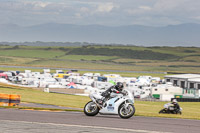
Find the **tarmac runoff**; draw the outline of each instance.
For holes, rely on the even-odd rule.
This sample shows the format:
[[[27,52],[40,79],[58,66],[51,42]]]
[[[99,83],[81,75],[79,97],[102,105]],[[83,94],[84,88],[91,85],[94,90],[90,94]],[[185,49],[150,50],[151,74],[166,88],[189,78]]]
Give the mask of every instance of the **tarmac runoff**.
[[[25,107],[38,108],[53,109],[59,109],[63,110],[61,109],[65,110],[63,109],[69,110],[67,109],[72,110],[78,110],[82,111],[84,109],[80,108],[77,108],[67,107],[52,105],[45,104],[33,103],[22,102],[18,105],[21,107]]]
[[[56,133],[54,132],[64,133],[68,132],[69,133],[85,133],[83,132],[92,133],[111,133],[109,132],[118,133],[171,133],[169,132],[163,132],[144,130],[136,130],[132,129],[114,128],[109,127],[93,126],[88,126],[78,125],[64,124],[46,123],[33,122],[21,121],[20,121],[1,120],[0,119],[0,123],[4,123],[2,124],[0,124],[0,129],[5,133],[9,133],[15,131],[15,133],[19,133],[26,132],[30,133],[41,132]]]
[[[98,115],[94,117],[90,117],[86,116],[81,112],[55,112],[33,111],[28,110],[6,109],[0,109],[0,131],[4,133],[9,133],[13,132],[18,133],[26,132],[31,133],[45,133],[43,132],[53,133],[57,132],[62,133],[103,133],[101,132],[108,133],[112,132],[115,133],[168,133],[172,132],[179,133],[199,133],[200,129],[199,124],[200,126],[200,120],[173,119],[167,118],[162,118],[144,117],[134,116],[129,119],[122,119],[118,116],[112,116]]]

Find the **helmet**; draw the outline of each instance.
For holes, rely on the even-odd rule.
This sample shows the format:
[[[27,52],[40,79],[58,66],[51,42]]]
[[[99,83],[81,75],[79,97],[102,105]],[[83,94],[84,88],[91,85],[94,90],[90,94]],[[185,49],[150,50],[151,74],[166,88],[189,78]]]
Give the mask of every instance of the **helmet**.
[[[123,83],[119,82],[118,81],[115,87],[118,91],[122,91],[123,87]]]
[[[177,103],[177,100],[175,99],[172,100],[173,103]]]

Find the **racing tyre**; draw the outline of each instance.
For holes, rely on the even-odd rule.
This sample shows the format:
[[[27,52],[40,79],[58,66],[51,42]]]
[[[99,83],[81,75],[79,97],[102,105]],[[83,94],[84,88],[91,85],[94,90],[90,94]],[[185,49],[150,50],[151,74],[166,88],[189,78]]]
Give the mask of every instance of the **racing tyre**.
[[[130,104],[126,107],[125,108],[125,104],[124,103],[120,105],[118,111],[119,116],[124,119],[127,119],[131,117],[135,114],[135,109],[134,105]]]
[[[94,116],[98,114],[99,112],[99,107],[92,101],[89,102],[85,105],[84,110],[85,115],[90,116]]]
[[[181,115],[182,113],[183,112],[179,111],[176,113]]]
[[[159,111],[159,114],[164,113],[166,113],[166,111],[167,110],[163,109]]]

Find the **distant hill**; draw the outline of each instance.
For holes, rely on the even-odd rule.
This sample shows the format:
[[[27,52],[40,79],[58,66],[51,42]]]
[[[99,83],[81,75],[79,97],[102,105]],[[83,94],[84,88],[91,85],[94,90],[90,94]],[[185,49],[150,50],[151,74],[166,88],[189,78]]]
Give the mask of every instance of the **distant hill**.
[[[45,24],[37,25],[26,27],[22,27],[17,25],[11,24],[0,24],[0,41],[16,42],[35,41],[42,41],[47,42],[51,41],[58,42],[91,42],[105,44],[111,43],[124,44],[128,44],[148,46],[195,46],[200,47],[200,24],[195,24],[191,23],[176,25],[171,25],[164,27],[156,27],[135,25],[112,27],[97,25],[80,25],[66,24],[50,23]]]

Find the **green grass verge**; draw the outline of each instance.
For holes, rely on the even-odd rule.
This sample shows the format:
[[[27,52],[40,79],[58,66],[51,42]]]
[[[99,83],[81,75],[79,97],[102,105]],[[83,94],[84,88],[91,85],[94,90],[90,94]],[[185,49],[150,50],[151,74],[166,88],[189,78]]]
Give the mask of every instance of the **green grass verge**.
[[[91,69],[118,70],[151,71],[157,71],[164,72],[168,71],[170,72],[196,73],[199,71],[200,61],[200,48],[174,47],[148,47],[126,46],[96,46],[58,47],[48,47],[30,46],[0,46],[0,65],[13,65],[30,66],[53,67],[58,67],[78,69]],[[90,56],[88,52],[82,53],[85,55],[79,55],[84,49],[88,50],[90,47],[92,54]],[[157,59],[159,55],[163,55],[162,60]],[[76,49],[74,48],[80,48],[76,53],[72,51]],[[133,50],[128,57],[127,56],[129,50]],[[170,55],[170,59],[167,59],[166,55]],[[141,58],[135,58],[140,54]],[[95,48],[99,53],[93,51]],[[72,55],[65,55],[70,53],[70,50]],[[117,48],[118,52],[115,52]],[[121,56],[118,56],[120,52]],[[132,52],[134,51],[138,53]],[[177,58],[173,57],[176,56]]]
[[[0,88],[0,93],[11,94],[17,94],[21,95],[21,101],[23,102],[27,102],[45,104],[55,105],[67,107],[82,108],[83,108],[85,104],[89,101],[90,101],[89,97],[70,95],[63,94],[47,93],[36,90],[27,88],[16,87],[3,85],[1,83]],[[177,118],[188,119],[196,119],[200,120],[200,103],[198,102],[194,103],[190,102],[181,102],[179,103],[180,105],[183,109],[183,113],[182,115],[162,114],[158,114],[159,110],[161,110],[166,102],[160,102],[140,101],[135,101],[136,114],[134,115],[139,116],[159,117]],[[45,108],[38,108],[38,110],[45,110]],[[33,109],[35,108],[25,107],[28,109]]]
[[[65,54],[65,52],[61,51],[45,50],[32,50],[20,49],[17,49],[13,50],[0,50],[0,56],[4,56],[17,57],[24,57],[28,58],[26,57],[37,58],[54,58]]]
[[[196,119],[200,120],[200,102],[179,102],[180,106],[183,108],[182,115],[170,114],[158,114],[158,113],[163,107],[163,105],[167,102],[158,102],[142,101],[135,101],[136,115],[141,116],[159,117],[175,118],[190,119]]]
[[[85,103],[86,103],[89,101],[89,97],[79,96],[72,95],[60,94],[50,93],[40,92],[42,91],[27,88],[23,88],[19,87],[18,88],[9,86],[5,87],[4,88],[1,84],[0,87],[0,93],[11,94],[17,94],[21,95],[21,101],[24,102],[38,103],[45,104],[55,105],[69,107],[79,108],[83,108]]]

